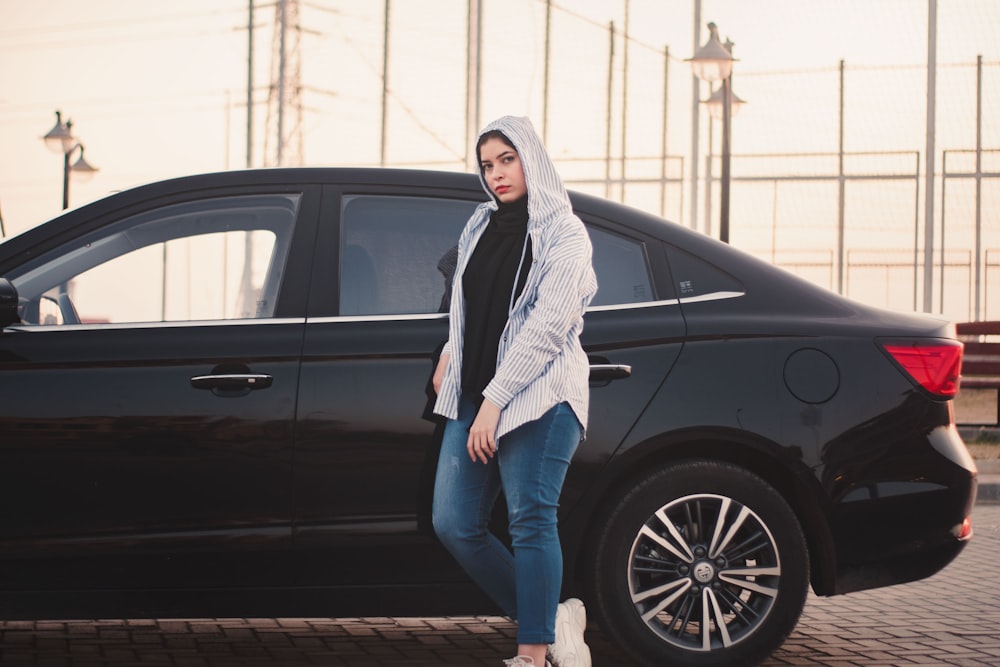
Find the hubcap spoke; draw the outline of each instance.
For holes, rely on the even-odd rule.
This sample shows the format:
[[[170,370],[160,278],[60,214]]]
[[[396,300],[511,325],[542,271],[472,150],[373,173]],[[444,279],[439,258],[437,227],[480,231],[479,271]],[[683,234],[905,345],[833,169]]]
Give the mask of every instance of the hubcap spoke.
[[[690,562],[694,559],[694,555],[688,543],[662,509],[655,513],[655,515],[663,527],[665,527],[670,535],[682,549],[682,553],[674,552],[678,557]]]
[[[713,628],[720,638],[723,647],[728,647],[732,645],[732,641],[729,635],[727,623],[714,592],[711,588],[705,588],[703,592],[702,639],[702,649],[709,652],[712,648]]]
[[[737,517],[734,521],[723,539],[717,542],[713,536],[713,542],[709,550],[709,554],[710,558],[716,558],[721,552],[725,551],[727,547],[734,538],[746,520],[750,513],[748,508],[742,507],[739,512]],[[720,512],[719,518],[717,522],[717,530],[716,535],[721,531],[722,525],[725,520],[727,510],[729,506],[728,498],[724,506],[724,510]]]
[[[772,576],[776,577],[780,575],[780,568],[776,567],[771,567],[767,568],[740,568],[728,570],[719,573],[720,580],[747,590],[774,598],[778,593],[777,588],[762,585],[750,577]]]
[[[658,603],[645,613],[643,615],[643,620],[648,622],[667,607],[672,604],[686,593],[690,587],[690,582],[686,580],[681,579],[645,592],[637,596],[633,596],[633,602],[639,602],[668,593],[672,593]]]

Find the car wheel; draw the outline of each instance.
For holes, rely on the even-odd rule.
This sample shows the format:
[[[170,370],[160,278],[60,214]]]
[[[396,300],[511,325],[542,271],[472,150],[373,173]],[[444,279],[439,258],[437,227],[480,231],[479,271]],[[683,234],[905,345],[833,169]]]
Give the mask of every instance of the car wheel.
[[[799,522],[786,501],[763,479],[741,468],[721,462],[689,461],[647,472],[612,503],[598,537],[591,583],[598,617],[609,638],[646,665],[748,665],[763,659],[781,644],[795,626],[805,603],[809,577],[807,548]]]

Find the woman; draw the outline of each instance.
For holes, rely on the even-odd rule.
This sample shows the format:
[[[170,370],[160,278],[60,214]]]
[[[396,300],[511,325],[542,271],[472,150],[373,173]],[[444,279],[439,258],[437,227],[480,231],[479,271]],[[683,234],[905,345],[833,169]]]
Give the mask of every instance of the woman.
[[[486,126],[477,143],[481,182],[492,199],[477,208],[460,236],[456,272],[452,287],[449,336],[432,379],[438,395],[434,411],[448,418],[434,486],[433,522],[439,538],[480,587],[518,624],[518,655],[504,664],[516,666],[590,667],[590,652],[583,638],[586,619],[582,603],[575,599],[559,604],[562,575],[562,557],[557,528],[558,499],[569,463],[583,436],[587,421],[589,363],[579,341],[584,311],[598,288],[591,261],[591,243],[582,222],[574,215],[565,189],[530,120],[505,116]],[[506,496],[513,554],[487,529],[491,510],[502,488]]]

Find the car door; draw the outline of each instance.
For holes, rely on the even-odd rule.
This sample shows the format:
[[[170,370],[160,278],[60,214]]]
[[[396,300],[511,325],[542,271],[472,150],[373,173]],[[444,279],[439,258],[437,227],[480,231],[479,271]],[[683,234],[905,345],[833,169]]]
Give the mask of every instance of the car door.
[[[295,273],[309,271],[319,188],[257,187],[251,193],[232,189],[196,196],[180,195],[98,221],[80,220],[84,232],[6,273],[21,296],[23,324],[7,328],[0,337],[0,465],[6,479],[1,486],[0,587],[25,589],[156,588],[279,584],[287,579],[291,529],[291,474],[295,402],[304,318],[280,304],[304,300],[303,282]]]
[[[581,341],[591,363],[590,405],[586,438],[578,450],[566,478],[560,502],[561,517],[565,518],[598,496],[595,485],[601,473],[669,373],[684,343],[685,322],[671,285],[665,256],[660,243],[647,237],[626,218],[610,219],[579,206],[575,209],[587,226],[593,248],[593,263],[598,282],[598,291],[587,311]]]
[[[316,261],[305,340],[299,396],[299,419],[295,473],[297,571],[301,580],[311,584],[363,586],[430,581],[456,575],[453,563],[435,539],[428,518],[441,421],[432,414],[433,394],[430,383],[436,356],[447,337],[447,301],[459,233],[483,194],[396,187],[330,188],[326,194]]]

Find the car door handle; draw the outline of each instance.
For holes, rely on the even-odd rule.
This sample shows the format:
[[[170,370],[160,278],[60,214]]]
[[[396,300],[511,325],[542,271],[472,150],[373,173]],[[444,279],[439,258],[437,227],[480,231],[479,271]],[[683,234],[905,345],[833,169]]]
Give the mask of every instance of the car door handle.
[[[264,374],[244,373],[225,373],[191,377],[191,386],[198,389],[208,389],[224,391],[234,391],[269,388],[273,382],[273,376]]]
[[[615,380],[627,378],[631,375],[632,369],[631,365],[617,364],[591,364],[589,379],[592,382],[609,382]]]

